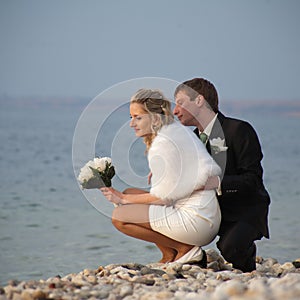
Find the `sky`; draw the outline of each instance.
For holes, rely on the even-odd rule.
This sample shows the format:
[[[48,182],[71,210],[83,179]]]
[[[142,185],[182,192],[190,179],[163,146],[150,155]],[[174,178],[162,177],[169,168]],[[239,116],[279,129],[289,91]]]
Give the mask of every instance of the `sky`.
[[[203,77],[214,83],[221,98],[233,100],[300,100],[300,33],[300,1],[295,0],[127,0],[0,0],[0,97],[12,96],[21,97],[35,96],[52,97],[93,97],[114,85],[127,80],[142,77],[160,77],[178,81],[182,81],[196,77]]]

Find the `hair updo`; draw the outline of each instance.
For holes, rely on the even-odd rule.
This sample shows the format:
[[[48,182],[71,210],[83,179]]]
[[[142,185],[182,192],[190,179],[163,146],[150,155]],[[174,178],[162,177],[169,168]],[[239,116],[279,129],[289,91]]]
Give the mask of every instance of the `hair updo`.
[[[139,89],[131,98],[130,103],[134,103],[143,104],[145,112],[150,114],[151,120],[151,126],[153,133],[149,135],[144,138],[144,142],[146,145],[147,150],[149,150],[153,140],[162,126],[170,124],[174,121],[174,117],[171,108],[171,103],[164,95],[160,90],[144,89]]]

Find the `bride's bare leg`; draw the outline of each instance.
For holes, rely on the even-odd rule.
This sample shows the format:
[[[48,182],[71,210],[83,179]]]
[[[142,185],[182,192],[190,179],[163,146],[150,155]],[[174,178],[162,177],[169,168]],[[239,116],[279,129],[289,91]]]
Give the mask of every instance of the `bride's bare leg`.
[[[151,242],[156,244],[162,252],[163,257],[161,262],[173,261],[177,259],[193,248],[193,245],[185,244],[174,240],[157,232],[152,230],[149,221],[149,205],[139,204],[131,204],[117,207],[113,212],[112,219],[112,223],[118,230],[127,235],[133,237],[146,241]]]
[[[162,253],[162,257],[160,261],[158,262],[163,263],[172,262],[174,261],[177,254],[177,252],[176,250],[169,247],[165,247],[160,245],[156,243],[156,245],[160,250]]]
[[[156,245],[160,250],[162,253],[162,257],[160,261],[158,262],[163,263],[170,262],[174,260],[177,254],[177,251],[169,247],[163,247],[163,246],[156,243]],[[123,191],[124,194],[142,194],[146,192],[146,191],[140,189],[134,188],[128,188]]]

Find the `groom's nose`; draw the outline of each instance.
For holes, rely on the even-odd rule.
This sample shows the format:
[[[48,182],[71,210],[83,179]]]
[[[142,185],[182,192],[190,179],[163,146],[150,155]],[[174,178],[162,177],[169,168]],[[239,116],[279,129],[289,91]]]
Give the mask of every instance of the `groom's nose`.
[[[179,113],[179,106],[176,104],[173,110],[173,114],[176,115]]]

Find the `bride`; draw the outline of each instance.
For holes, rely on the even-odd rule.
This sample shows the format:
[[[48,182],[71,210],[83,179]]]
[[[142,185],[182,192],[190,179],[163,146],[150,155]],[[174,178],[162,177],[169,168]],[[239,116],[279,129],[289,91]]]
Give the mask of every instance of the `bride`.
[[[202,267],[206,267],[206,253],[200,247],[210,243],[217,235],[221,219],[220,209],[214,190],[202,190],[209,176],[220,175],[221,170],[208,153],[199,139],[186,127],[175,121],[171,109],[171,102],[158,90],[140,89],[132,97],[130,103],[131,126],[134,130],[137,137],[143,137],[146,148],[152,183],[150,192],[132,188],[120,192],[113,188],[101,188],[102,193],[109,201],[118,205],[114,210],[112,216],[112,223],[120,231],[126,235],[150,242],[155,243],[162,253],[161,263],[170,262],[195,263]]]

